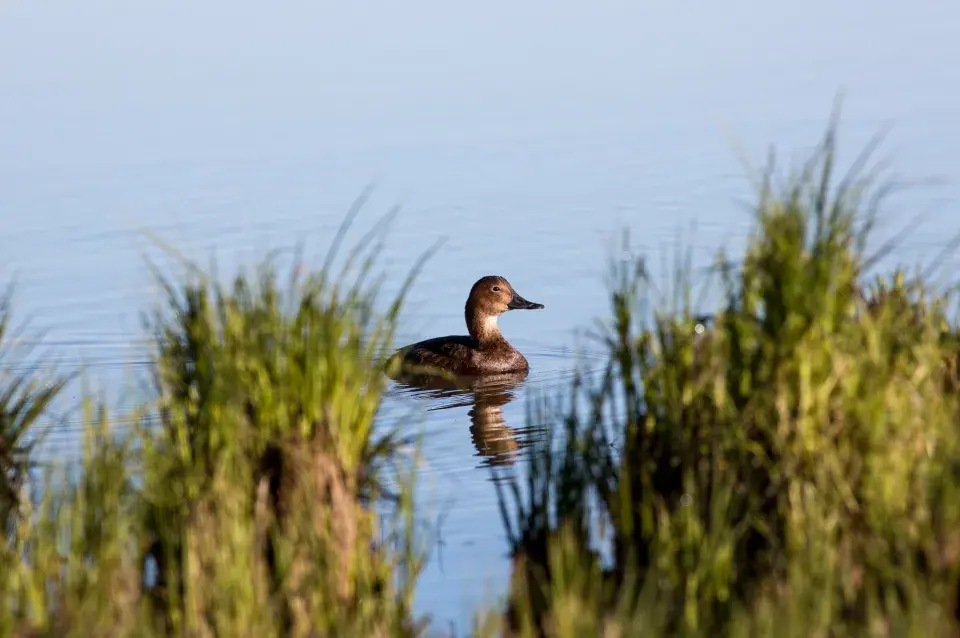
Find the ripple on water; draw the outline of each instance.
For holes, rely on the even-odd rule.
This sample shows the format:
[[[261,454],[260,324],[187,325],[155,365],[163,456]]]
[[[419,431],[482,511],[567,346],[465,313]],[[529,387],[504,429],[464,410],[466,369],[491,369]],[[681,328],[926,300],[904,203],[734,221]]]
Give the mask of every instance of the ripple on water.
[[[553,399],[571,384],[576,374],[576,364],[581,374],[595,373],[602,365],[602,357],[599,353],[578,351],[575,363],[573,350],[557,348],[526,350],[532,367],[530,372],[467,377],[456,380],[423,377],[396,382],[388,389],[382,414],[389,422],[410,417],[411,411],[420,413],[424,438],[424,456],[457,471],[468,467],[463,444],[468,434],[473,447],[471,456],[479,457],[472,465],[476,468],[513,465],[522,457],[521,452],[546,433],[546,424],[537,422],[536,412],[529,412],[527,408],[540,398]],[[451,450],[458,450],[451,458]]]

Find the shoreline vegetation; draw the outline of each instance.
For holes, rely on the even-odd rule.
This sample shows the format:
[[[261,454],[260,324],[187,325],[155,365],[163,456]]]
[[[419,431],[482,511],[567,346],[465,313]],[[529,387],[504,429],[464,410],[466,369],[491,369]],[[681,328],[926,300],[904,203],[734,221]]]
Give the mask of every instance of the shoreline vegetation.
[[[923,277],[902,271],[871,275],[877,256],[866,251],[884,186],[856,171],[836,180],[833,124],[808,163],[783,186],[774,185],[772,164],[759,188],[744,259],[735,265],[721,253],[712,283],[722,294],[707,323],[694,301],[690,273],[680,270],[670,308],[656,301],[643,260],[612,260],[609,313],[602,335],[608,362],[599,378],[576,377],[561,403],[544,398],[529,413],[551,432],[530,456],[524,481],[495,481],[512,560],[511,582],[498,606],[476,610],[471,636],[957,636],[960,572],[960,333],[953,318],[954,291],[935,291]],[[398,312],[421,260],[385,312],[377,312],[381,277],[372,276],[378,249],[361,243],[342,272],[279,273],[268,263],[223,285],[191,267],[182,282],[159,278],[166,300],[146,321],[153,343],[152,395],[137,416],[120,418],[94,396],[85,398],[83,455],[78,467],[39,468],[32,445],[36,431],[49,426],[48,407],[72,380],[39,366],[14,370],[2,359],[14,342],[8,298],[0,305],[0,514],[5,536],[0,552],[0,636],[419,636],[436,631],[413,612],[413,596],[427,553],[414,499],[416,464],[402,461],[399,450],[418,446],[402,427],[375,429]]]

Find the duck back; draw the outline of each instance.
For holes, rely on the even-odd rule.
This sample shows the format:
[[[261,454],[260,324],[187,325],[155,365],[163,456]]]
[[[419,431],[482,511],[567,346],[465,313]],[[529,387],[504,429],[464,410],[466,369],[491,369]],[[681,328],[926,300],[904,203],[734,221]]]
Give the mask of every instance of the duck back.
[[[470,336],[452,335],[428,339],[409,346],[403,350],[403,359],[405,363],[433,368],[438,368],[456,374],[485,374],[528,370],[529,365],[524,356],[503,340],[493,347],[482,347],[478,340]]]

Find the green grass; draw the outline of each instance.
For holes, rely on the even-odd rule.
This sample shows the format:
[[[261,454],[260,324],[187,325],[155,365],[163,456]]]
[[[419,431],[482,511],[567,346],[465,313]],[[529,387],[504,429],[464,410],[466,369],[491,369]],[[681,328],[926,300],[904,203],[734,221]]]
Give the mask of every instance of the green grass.
[[[155,400],[129,423],[115,417],[105,408],[90,401],[84,420],[87,438],[81,470],[56,472],[47,477],[45,495],[34,511],[21,502],[21,517],[0,557],[1,627],[2,635],[154,635],[211,636],[414,635],[420,622],[411,612],[413,589],[424,559],[413,530],[413,475],[394,462],[398,445],[409,442],[395,430],[378,435],[372,427],[386,381],[380,355],[391,342],[403,290],[384,315],[374,311],[379,284],[368,277],[376,250],[362,247],[350,257],[356,276],[352,284],[331,276],[329,268],[304,276],[298,263],[284,279],[268,261],[253,275],[238,275],[231,285],[220,285],[188,263],[187,275],[177,286],[161,279],[168,303],[147,318],[155,349]],[[378,521],[373,509],[375,501],[392,498],[396,520]],[[395,464],[397,489],[388,495],[382,481]]]
[[[533,636],[955,636],[960,539],[960,362],[952,292],[935,291],[923,277],[870,271],[877,258],[866,251],[884,184],[852,174],[836,181],[833,128],[809,163],[782,186],[774,186],[772,168],[756,194],[754,226],[741,264],[720,255],[712,287],[721,297],[705,323],[687,270],[679,270],[672,301],[657,299],[642,260],[613,262],[609,316],[601,336],[609,358],[600,377],[578,376],[559,403],[543,402],[531,416],[554,432],[532,455],[525,484],[497,482],[514,571],[502,605],[477,611],[475,634]],[[373,428],[389,374],[393,334],[405,289],[378,312],[380,279],[371,275],[378,246],[361,242],[344,271],[304,272],[297,264],[283,277],[271,261],[222,285],[189,263],[180,279],[161,278],[166,301],[146,318],[154,349],[153,398],[135,415],[120,417],[92,398],[86,400],[84,454],[81,466],[34,470],[31,434],[66,380],[47,381],[36,368],[0,376],[0,456],[6,542],[0,550],[0,636],[405,636],[424,635],[423,620],[412,613],[412,597],[426,552],[414,521],[414,469],[397,461],[401,432]],[[9,308],[0,306],[0,354],[8,353]],[[39,498],[25,497],[28,476],[40,479]],[[393,501],[392,519],[375,516],[375,504]]]
[[[14,329],[11,302],[13,290],[11,286],[0,298],[0,527],[6,535],[12,533],[21,510],[29,496],[26,492],[28,475],[35,467],[33,451],[39,442],[35,426],[71,378],[47,373],[44,359],[31,359],[31,349]]]
[[[755,224],[742,265],[734,267],[720,255],[717,282],[724,298],[701,333],[691,286],[681,287],[669,312],[657,309],[643,261],[615,265],[610,322],[603,338],[610,358],[602,382],[577,389],[581,401],[557,409],[552,421],[567,427],[532,463],[529,489],[500,494],[506,524],[510,527],[516,567],[509,606],[511,626],[519,635],[635,635],[716,635],[879,636],[955,633],[960,527],[957,332],[949,317],[953,294],[933,292],[924,281],[899,272],[868,278],[872,256],[865,253],[882,187],[865,178],[834,179],[835,142],[832,128],[810,162],[781,189],[766,179],[755,203]],[[607,565],[585,548],[592,539],[588,522],[597,519],[610,530]]]

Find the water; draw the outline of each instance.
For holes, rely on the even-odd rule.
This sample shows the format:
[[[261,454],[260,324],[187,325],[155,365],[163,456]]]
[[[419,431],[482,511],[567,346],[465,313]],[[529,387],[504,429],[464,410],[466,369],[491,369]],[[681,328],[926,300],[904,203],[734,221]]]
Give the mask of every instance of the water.
[[[604,275],[623,226],[632,229],[633,252],[647,254],[657,271],[678,240],[704,265],[720,246],[737,253],[749,224],[750,186],[736,152],[760,165],[771,142],[798,160],[822,132],[836,92],[845,91],[841,144],[847,160],[888,123],[894,126],[881,153],[906,180],[949,179],[935,187],[919,185],[897,195],[885,210],[881,238],[923,219],[895,256],[905,262],[928,261],[957,229],[960,91],[945,78],[960,64],[960,46],[953,37],[960,10],[947,3],[833,3],[817,0],[788,7],[753,1],[706,6],[605,2],[576,5],[494,2],[467,8],[437,2],[261,5],[248,2],[52,2],[6,4],[0,12],[0,273],[18,276],[17,316],[46,331],[45,343],[64,370],[84,365],[90,382],[117,400],[148,363],[139,315],[159,300],[143,259],[164,260],[144,228],[205,264],[214,256],[223,273],[300,240],[318,263],[347,208],[369,182],[377,185],[347,244],[396,203],[402,205],[381,255],[392,293],[423,250],[446,238],[412,288],[397,341],[463,332],[462,307],[471,283],[484,274],[501,274],[545,310],[510,313],[500,322],[506,336],[527,356],[533,370],[520,384],[463,393],[392,388],[381,418],[419,421],[426,436],[423,498],[444,523],[418,592],[417,609],[433,614],[439,627],[467,625],[473,608],[502,594],[508,568],[490,466],[515,471],[539,429],[524,418],[530,393],[561,393],[569,382],[578,345],[587,370],[603,364],[599,352],[578,335],[608,311]],[[76,447],[75,427],[49,441],[49,452],[66,456]]]

